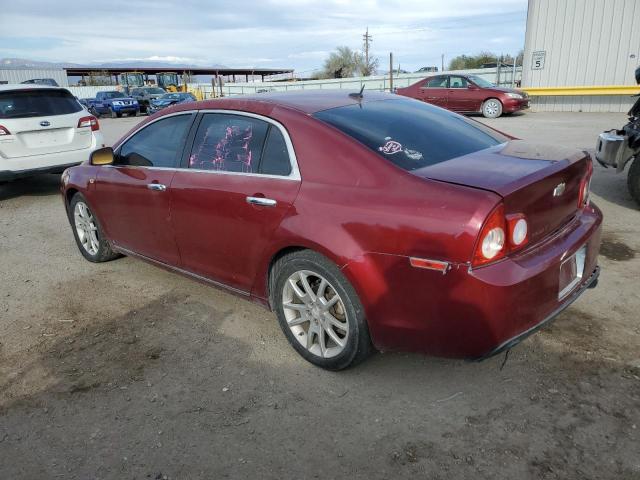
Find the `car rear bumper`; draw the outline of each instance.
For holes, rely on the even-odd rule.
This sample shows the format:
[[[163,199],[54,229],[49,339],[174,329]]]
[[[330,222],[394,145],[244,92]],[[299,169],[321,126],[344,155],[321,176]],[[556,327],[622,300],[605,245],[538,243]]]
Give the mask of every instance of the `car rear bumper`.
[[[67,168],[79,165],[83,162],[76,162],[63,165],[50,166],[18,171],[0,170],[0,181],[2,182],[15,180],[17,179],[29,177],[41,174],[54,174],[62,173]]]
[[[582,294],[598,278],[597,259],[600,243],[602,215],[596,206],[589,206],[561,229],[541,242],[517,255],[477,269],[469,269],[468,264],[452,264],[446,273],[410,267],[408,257],[396,255],[368,254],[360,261],[347,265],[343,271],[356,287],[364,306],[373,343],[380,350],[410,350],[439,356],[472,359],[486,358],[516,344],[550,321]],[[565,296],[561,297],[560,264],[585,246],[586,252],[582,277]]]
[[[509,98],[503,101],[503,112],[510,113],[523,110],[529,108],[529,98],[521,99],[515,99]]]
[[[91,146],[88,148],[70,151],[28,156],[12,158],[6,158],[0,157],[0,181],[6,181],[35,175],[43,173],[61,173],[66,167],[77,165],[87,161],[90,155],[94,150],[103,146],[104,142],[102,134],[98,131],[93,133]]]
[[[600,272],[600,267],[596,266],[595,270],[591,274],[581,286],[567,297],[559,307],[539,323],[520,333],[514,337],[504,342],[482,356],[471,360],[481,361],[501,353],[502,352],[510,349],[551,322],[561,313],[583,294],[586,289],[595,288],[597,285]]]

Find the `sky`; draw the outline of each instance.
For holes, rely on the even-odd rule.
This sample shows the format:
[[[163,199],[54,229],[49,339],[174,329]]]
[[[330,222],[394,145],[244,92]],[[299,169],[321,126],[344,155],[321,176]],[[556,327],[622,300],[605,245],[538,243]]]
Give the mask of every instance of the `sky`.
[[[15,57],[33,60],[87,64],[117,61],[153,60],[205,66],[216,64],[231,67],[292,68],[301,73],[319,69],[330,52],[342,44],[362,51],[362,37],[367,27],[373,38],[370,49],[372,55],[378,58],[381,66],[387,66],[389,51],[394,53],[394,67],[412,71],[422,67],[441,64],[441,54],[445,54],[445,64],[455,55],[476,53],[483,50],[514,54],[524,47],[527,0],[420,0],[358,1],[336,0],[309,1],[305,0],[182,0],[120,0],[83,2],[76,0],[0,0],[0,57]]]

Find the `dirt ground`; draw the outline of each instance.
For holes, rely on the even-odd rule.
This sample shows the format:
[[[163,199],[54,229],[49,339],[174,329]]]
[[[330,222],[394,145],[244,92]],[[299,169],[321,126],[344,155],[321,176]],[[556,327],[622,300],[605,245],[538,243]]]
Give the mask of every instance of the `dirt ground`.
[[[640,479],[640,299],[638,292],[640,273],[640,212],[626,192],[626,177],[596,165],[592,189],[594,201],[605,211],[600,286],[588,291],[550,326],[512,350],[502,370],[503,355],[478,364],[408,354],[377,354],[360,366],[341,373],[325,372],[306,363],[289,347],[272,314],[241,299],[130,258],[98,265],[87,263],[76,249],[58,192],[58,177],[41,176],[0,187],[0,479],[166,479],[263,478],[329,479],[335,478],[522,479]],[[487,122],[502,130],[530,140],[592,149],[598,132],[624,123],[623,114],[529,113]],[[128,129],[137,119],[100,120],[110,143]]]

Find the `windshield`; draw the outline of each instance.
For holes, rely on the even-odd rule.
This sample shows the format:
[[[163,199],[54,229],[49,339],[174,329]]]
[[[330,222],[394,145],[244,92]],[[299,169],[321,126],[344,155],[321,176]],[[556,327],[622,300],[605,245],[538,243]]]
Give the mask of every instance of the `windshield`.
[[[104,92],[104,97],[108,99],[117,98],[125,98],[125,97],[124,93],[115,91],[111,92]]]
[[[159,98],[166,100],[175,100],[180,99],[180,95],[177,93],[168,93]]]
[[[48,90],[28,89],[30,90],[10,91],[0,92],[0,119],[19,118],[60,115],[75,113],[81,111],[82,107],[72,94],[65,90]]]
[[[467,77],[475,84],[480,87],[485,88],[491,88],[496,86],[492,83],[478,76],[474,75],[471,75]]]
[[[461,116],[425,103],[410,99],[393,99],[395,100],[374,101],[334,108],[318,112],[314,116],[359,141],[382,157],[402,168],[409,171],[425,167],[497,145],[509,139],[479,123]]]
[[[163,94],[166,92],[162,89],[160,88],[150,87],[152,88],[147,88],[145,91],[149,94]]]

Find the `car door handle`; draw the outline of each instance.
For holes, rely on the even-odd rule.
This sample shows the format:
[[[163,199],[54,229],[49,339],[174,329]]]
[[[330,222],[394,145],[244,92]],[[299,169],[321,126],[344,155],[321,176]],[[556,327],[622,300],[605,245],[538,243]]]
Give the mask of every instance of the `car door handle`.
[[[152,184],[147,184],[147,188],[154,191],[162,191],[160,192],[166,191],[166,187],[164,184],[154,183],[150,183]]]
[[[255,205],[270,207],[274,207],[277,205],[277,201],[272,199],[261,197],[257,197],[248,196],[246,199],[247,203]]]

